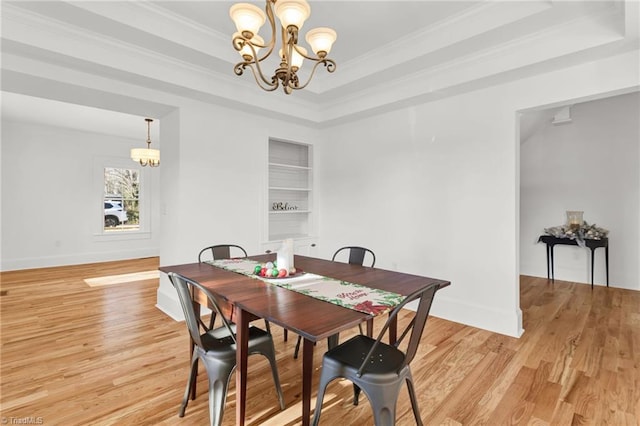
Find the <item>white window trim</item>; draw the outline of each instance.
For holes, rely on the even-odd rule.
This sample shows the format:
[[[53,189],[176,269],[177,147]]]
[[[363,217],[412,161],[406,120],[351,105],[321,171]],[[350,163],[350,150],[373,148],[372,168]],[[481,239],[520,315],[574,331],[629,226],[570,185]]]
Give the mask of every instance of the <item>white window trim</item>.
[[[151,238],[151,204],[150,200],[151,188],[151,180],[148,168],[144,167],[128,158],[116,157],[94,157],[94,180],[92,201],[96,207],[95,211],[94,240],[99,241],[117,241],[147,239]],[[107,232],[104,231],[104,212],[103,208],[104,182],[104,168],[115,168],[134,169],[139,171],[140,187],[139,197],[140,215],[140,226],[138,231]]]

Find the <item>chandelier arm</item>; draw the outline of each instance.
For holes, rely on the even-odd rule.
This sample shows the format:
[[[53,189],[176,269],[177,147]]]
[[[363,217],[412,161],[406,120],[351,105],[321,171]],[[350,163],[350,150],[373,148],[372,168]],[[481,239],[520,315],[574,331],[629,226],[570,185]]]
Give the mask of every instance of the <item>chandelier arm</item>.
[[[336,63],[332,60],[327,58],[322,58],[318,56],[314,57],[312,57],[304,53],[303,51],[299,50],[299,45],[297,44],[293,44],[293,46],[297,53],[301,55],[303,58],[317,62],[328,61],[334,62],[334,68]]]
[[[266,56],[261,59],[257,61],[246,62],[246,65],[250,67],[254,75],[254,79],[255,77],[258,82],[258,75],[262,81],[267,85],[271,87],[274,83],[273,80],[273,76],[271,82],[267,79],[262,71],[260,64],[260,62],[266,58]],[[275,83],[274,89],[278,87],[277,80]],[[255,64],[256,69],[253,68],[252,64]],[[254,52],[254,59],[255,57],[255,50]]]
[[[270,56],[274,49],[275,45],[275,41],[272,39],[269,43],[263,46],[263,45],[256,44],[254,45],[260,48],[268,48],[268,50],[266,54],[258,59],[259,60],[255,61],[256,63],[264,61],[266,58]],[[253,43],[249,43],[249,45],[253,48],[254,44]],[[254,49],[254,58],[256,57],[256,53]]]
[[[290,87],[295,90],[300,90],[305,88],[310,82],[314,76],[315,72],[319,65],[324,65],[327,71],[331,73],[335,71],[336,65],[334,61],[329,59],[324,59],[317,61],[312,69],[308,79],[302,86],[298,85],[295,87]]]
[[[271,39],[269,43],[264,46],[258,46],[264,48],[268,48],[268,51],[260,58],[255,62],[261,62],[271,55],[273,51],[276,44],[276,26],[274,14],[273,9],[273,4],[277,0],[267,0],[265,7],[265,11],[271,27]],[[254,54],[254,58],[256,57]]]
[[[274,85],[273,77],[270,82],[263,74],[261,69],[260,64],[254,61],[243,61],[238,63],[234,66],[234,70],[235,74],[239,76],[243,75],[245,68],[250,68],[255,79],[259,86],[260,86],[265,90],[269,91],[273,90],[279,86],[277,80]],[[272,87],[270,90],[262,86],[263,82],[267,87]],[[253,65],[255,65],[258,70],[254,69]],[[258,81],[258,76],[262,82]]]
[[[283,57],[283,62],[286,63],[285,74],[280,76],[282,81],[283,87],[287,87],[296,88],[291,84],[297,85],[298,81],[296,72],[292,68],[293,51],[296,45],[296,41],[297,35],[292,27],[291,30],[282,28]],[[291,93],[284,90],[287,94]]]
[[[244,45],[247,41],[247,39],[241,35],[236,35],[232,40],[232,44],[235,50],[239,52],[241,51]]]
[[[253,75],[256,82],[260,88],[268,92],[276,90],[279,86],[279,80],[274,77],[271,82],[267,81],[262,74],[257,72],[253,67],[254,63],[240,63],[236,65],[236,69],[239,65],[243,68],[248,68],[252,71],[252,75]],[[258,75],[260,78],[259,80]]]
[[[252,60],[246,60],[236,64],[234,67],[234,71],[236,75],[241,76],[243,73],[244,68],[252,64],[256,64],[258,74],[262,80],[266,85],[270,86],[272,85],[269,80],[265,78],[260,66],[259,62],[267,57],[266,56],[258,61]],[[233,38],[232,43],[235,49],[240,52],[245,45],[251,49],[252,53],[252,58],[256,58],[257,54],[256,50],[254,46],[262,48],[267,47],[256,43],[255,45],[241,34]],[[254,73],[255,78],[255,70]]]

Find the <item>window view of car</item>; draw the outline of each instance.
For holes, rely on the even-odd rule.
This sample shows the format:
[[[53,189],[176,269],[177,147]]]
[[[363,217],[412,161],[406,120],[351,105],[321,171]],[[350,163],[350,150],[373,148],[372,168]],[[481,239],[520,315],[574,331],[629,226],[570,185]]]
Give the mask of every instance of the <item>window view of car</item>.
[[[104,202],[104,227],[115,227],[122,224],[126,223],[128,219],[127,213],[122,206],[119,201],[113,201],[109,200]]]
[[[104,181],[103,194],[102,198],[104,203],[104,225],[102,232],[111,234],[119,232],[134,232],[140,230],[140,203],[139,194],[141,182],[139,170],[126,168],[104,167]]]

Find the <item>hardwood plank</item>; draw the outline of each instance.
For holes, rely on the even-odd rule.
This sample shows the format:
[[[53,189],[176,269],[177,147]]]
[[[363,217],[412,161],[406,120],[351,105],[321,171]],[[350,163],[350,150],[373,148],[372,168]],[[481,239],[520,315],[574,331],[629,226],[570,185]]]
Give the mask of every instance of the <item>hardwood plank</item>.
[[[1,344],[2,356],[0,401],[4,418],[41,417],[46,425],[187,425],[208,423],[207,379],[202,369],[198,377],[198,396],[190,402],[183,419],[177,416],[188,373],[187,333],[184,324],[175,322],[155,308],[158,280],[142,280],[118,285],[90,288],[83,279],[158,269],[158,258],[0,273]],[[520,285],[525,334],[517,339],[436,318],[429,318],[422,344],[412,367],[423,421],[427,425],[486,425],[507,423],[537,425],[639,425],[640,414],[640,292],[580,284],[522,276]],[[300,425],[301,362],[292,358],[295,339],[284,342],[281,327],[273,327],[278,365],[287,409],[280,412],[267,361],[259,356],[249,357],[247,419],[249,425]],[[358,407],[351,405],[352,387],[348,381],[333,381],[326,391],[321,424],[373,424],[371,410],[364,394]],[[402,389],[397,408],[397,425],[415,425],[406,389]],[[223,424],[235,425],[235,383],[232,379]],[[313,364],[319,369],[325,344],[316,346]],[[312,403],[314,407],[318,373],[314,373]],[[382,321],[376,321],[374,333],[378,331]],[[401,315],[400,326],[409,316]],[[341,335],[341,340],[348,338],[351,332]]]

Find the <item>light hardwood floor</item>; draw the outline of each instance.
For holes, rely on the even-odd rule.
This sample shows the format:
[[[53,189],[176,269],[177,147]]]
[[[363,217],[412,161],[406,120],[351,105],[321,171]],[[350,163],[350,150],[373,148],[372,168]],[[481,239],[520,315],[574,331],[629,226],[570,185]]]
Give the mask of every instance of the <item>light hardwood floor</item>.
[[[11,425],[26,419],[49,425],[185,425],[208,424],[206,374],[199,374],[198,398],[190,403],[184,418],[176,416],[188,374],[188,351],[186,326],[172,320],[155,308],[157,279],[93,288],[83,283],[86,278],[157,269],[158,258],[140,260],[1,273],[0,295],[2,344],[1,375],[1,416]],[[521,277],[521,299],[525,332],[520,340],[433,317],[429,319],[420,350],[412,366],[423,420],[426,425],[638,425],[640,418],[640,292],[599,287],[592,291],[589,285],[527,277]],[[282,329],[273,326],[280,374],[287,410],[279,412],[267,361],[258,355],[249,359],[247,424],[280,426],[300,424],[300,361],[292,358],[296,338],[283,342]],[[371,409],[364,396],[358,408],[351,405],[352,388],[349,382],[334,381],[328,388],[321,420],[322,425],[372,424]],[[415,425],[405,387],[399,399],[397,425]],[[235,391],[232,380],[223,424],[235,424]],[[326,343],[318,343],[315,364],[319,366]]]

